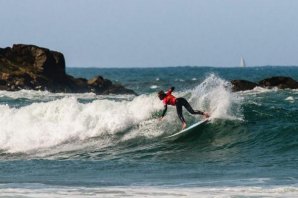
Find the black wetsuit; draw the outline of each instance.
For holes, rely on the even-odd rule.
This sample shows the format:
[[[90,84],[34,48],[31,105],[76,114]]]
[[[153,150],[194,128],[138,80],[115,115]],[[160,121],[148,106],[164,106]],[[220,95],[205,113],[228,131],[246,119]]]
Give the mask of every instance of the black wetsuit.
[[[177,98],[176,101],[176,108],[179,119],[183,122],[185,122],[185,120],[182,113],[182,107],[184,106],[187,110],[189,113],[194,114],[199,114],[203,115],[204,113],[201,111],[197,110],[193,110],[193,109],[185,98]]]

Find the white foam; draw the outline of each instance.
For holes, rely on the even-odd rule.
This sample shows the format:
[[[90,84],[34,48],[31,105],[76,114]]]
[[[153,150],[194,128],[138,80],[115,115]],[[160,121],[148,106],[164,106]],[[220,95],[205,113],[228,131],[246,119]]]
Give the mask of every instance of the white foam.
[[[266,93],[275,92],[279,90],[277,89],[271,89],[257,86],[255,88],[251,90],[239,91],[238,93],[246,95],[252,95]]]
[[[167,187],[141,186],[117,187],[91,188],[79,187],[62,187],[32,184],[22,184],[22,187],[17,187],[9,188],[5,186],[1,185],[1,196],[8,197],[19,197],[23,196],[38,197],[48,198],[49,197],[72,197],[76,198],[81,197],[144,197],[152,198],[159,197],[165,198],[180,197],[200,197],[207,198],[216,197],[220,198],[243,197],[285,197],[292,198],[297,197],[298,190],[297,186],[271,186],[265,187],[253,186],[219,187],[213,186],[215,187]]]
[[[100,137],[106,143],[116,134],[125,130],[141,122],[150,118],[153,112],[162,108],[155,94],[150,95],[144,95],[136,97],[131,101],[117,101],[102,99],[104,100],[96,100],[90,103],[85,104],[79,103],[75,97],[68,97],[49,102],[40,103],[36,103],[20,108],[13,108],[6,105],[0,105],[0,149],[4,149],[8,152],[25,152],[37,149],[51,147],[70,141],[83,140],[93,137]]]
[[[240,95],[231,91],[231,85],[229,82],[222,79],[211,73],[205,80],[192,91],[192,94],[190,99],[195,108],[204,111],[211,112],[211,118],[232,119],[242,119],[243,115],[242,116],[241,106],[243,99]]]
[[[25,90],[19,90],[21,91],[0,91],[0,97],[6,97],[10,98],[15,99],[25,98],[30,100],[45,101],[62,98],[65,97],[73,97],[81,99],[107,99],[112,98],[127,99],[131,99],[135,96],[131,95],[97,95],[94,93],[76,93],[78,94],[70,93],[54,93],[46,91]]]
[[[153,85],[149,87],[152,89],[157,89],[159,87],[157,85]]]
[[[295,101],[294,97],[290,96],[285,99],[285,100],[293,103],[294,101],[295,103]]]

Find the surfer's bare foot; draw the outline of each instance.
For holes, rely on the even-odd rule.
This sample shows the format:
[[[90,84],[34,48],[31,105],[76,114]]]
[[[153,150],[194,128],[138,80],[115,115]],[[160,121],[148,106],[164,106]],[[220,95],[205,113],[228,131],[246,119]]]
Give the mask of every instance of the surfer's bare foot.
[[[209,118],[211,116],[206,112],[203,113],[203,114],[205,118]]]
[[[186,128],[186,124],[185,121],[182,125],[182,129]]]

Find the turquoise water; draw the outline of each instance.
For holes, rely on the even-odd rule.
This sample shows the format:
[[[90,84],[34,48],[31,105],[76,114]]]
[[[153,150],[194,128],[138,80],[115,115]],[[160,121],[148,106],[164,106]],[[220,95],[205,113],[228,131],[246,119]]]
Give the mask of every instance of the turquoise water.
[[[297,153],[298,149],[298,91],[257,88],[251,91],[231,93],[229,79],[244,79],[256,82],[268,77],[282,75],[298,79],[298,67],[213,68],[209,67],[171,67],[167,68],[132,68],[120,69],[68,68],[67,72],[71,75],[90,78],[96,75],[101,75],[136,91],[139,96],[119,95],[97,96],[91,93],[81,94],[71,94],[30,91],[8,92],[0,91],[0,196],[7,197],[25,196],[30,197],[145,197],[199,197],[295,197],[298,193]],[[169,107],[164,121],[158,121],[163,106],[156,96],[156,91],[168,89],[171,85],[176,87],[174,94],[188,99],[194,108],[210,112],[212,116],[210,122],[197,128],[194,132],[173,140],[166,140],[165,137],[179,131],[181,127],[174,107]],[[197,116],[193,116],[184,111],[188,126],[201,118]]]

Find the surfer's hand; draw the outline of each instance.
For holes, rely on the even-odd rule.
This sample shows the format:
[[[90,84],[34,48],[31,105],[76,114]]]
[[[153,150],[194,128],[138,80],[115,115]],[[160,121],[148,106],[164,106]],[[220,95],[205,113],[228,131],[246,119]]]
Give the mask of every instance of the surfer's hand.
[[[162,121],[163,117],[161,117],[160,116],[159,121]]]

